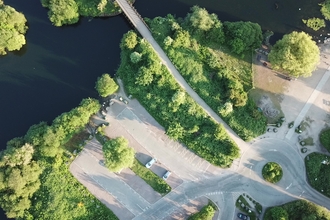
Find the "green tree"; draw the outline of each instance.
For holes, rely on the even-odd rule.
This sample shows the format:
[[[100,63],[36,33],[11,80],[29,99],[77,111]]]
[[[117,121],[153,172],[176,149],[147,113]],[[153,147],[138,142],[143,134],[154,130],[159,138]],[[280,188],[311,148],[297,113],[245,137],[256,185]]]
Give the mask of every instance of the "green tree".
[[[1,207],[5,210],[7,217],[12,218],[18,218],[23,217],[24,211],[28,209],[31,204],[30,199],[34,192],[39,189],[40,183],[39,176],[42,172],[42,168],[38,164],[38,163],[32,160],[34,150],[32,146],[28,144],[25,144],[21,147],[17,147],[7,146],[7,149],[1,153],[0,160],[0,201]]]
[[[130,58],[132,63],[139,63],[137,62],[141,61],[142,56],[143,55],[137,52],[135,50],[132,54],[131,52]]]
[[[224,30],[226,41],[229,46],[234,53],[241,54],[245,51],[251,49],[255,49],[259,47],[260,47],[262,40],[262,31],[260,25],[256,24],[257,23],[238,21],[240,22],[224,22]]]
[[[137,38],[137,34],[133,31],[129,31],[128,33],[124,34],[124,36],[123,37],[120,45],[121,49],[128,49],[133,50],[137,44],[138,43]]]
[[[176,91],[172,97],[172,101],[177,105],[181,105],[181,104],[185,103],[186,98],[186,94],[185,91],[179,90],[177,91]]]
[[[153,78],[153,74],[152,71],[150,69],[145,67],[146,66],[141,66],[138,71],[138,76],[136,78],[136,84],[144,86],[149,85],[151,83],[152,83],[154,76]]]
[[[105,164],[106,166],[110,171],[117,172],[124,168],[127,168],[132,166],[134,161],[134,157],[135,153],[133,148],[128,147],[128,142],[125,138],[121,137],[117,137],[119,138],[112,139],[108,141],[103,144],[103,151],[105,160]]]
[[[68,24],[73,24],[79,21],[78,7],[75,1],[73,0],[49,0],[48,5],[44,0],[43,5],[47,5],[49,9],[48,15],[51,22],[56,26],[60,26]]]
[[[322,14],[325,18],[326,20],[330,20],[330,0],[325,0],[324,2],[319,4],[321,6],[321,10],[320,10]]]
[[[222,24],[215,13],[210,14],[205,8],[201,8],[198,6],[194,6],[192,7],[191,8],[191,13],[187,14],[185,21],[186,24],[190,30],[193,36],[197,38],[200,41],[206,42],[211,40],[217,43],[222,43],[224,39],[224,35],[222,27]]]
[[[185,133],[185,131],[184,127],[182,127],[180,123],[171,123],[166,131],[166,134],[171,138],[174,140],[179,140],[183,138]]]
[[[294,77],[298,77],[301,76],[306,77],[311,76],[312,71],[315,70],[316,66],[319,61],[320,51],[316,44],[309,35],[303,32],[294,32],[284,35],[282,39],[276,42],[268,56],[273,69],[283,71]]]
[[[215,22],[211,16],[205,8],[201,8],[197,6],[193,6],[191,9],[192,13],[190,14],[188,14],[187,19],[188,19],[190,24],[196,29],[201,29],[199,30],[207,31],[211,29]]]
[[[25,34],[28,28],[27,27],[26,23],[27,21],[23,14],[18,12],[13,8],[9,6],[5,5],[4,5],[2,1],[0,1],[0,22],[1,20],[0,27],[0,55],[4,55],[8,52],[5,51],[12,51],[21,49],[21,48],[26,42],[24,34]]]
[[[109,74],[105,73],[100,78],[99,76],[96,82],[95,88],[101,97],[106,97],[112,94],[117,91],[119,87],[116,83],[111,77]]]

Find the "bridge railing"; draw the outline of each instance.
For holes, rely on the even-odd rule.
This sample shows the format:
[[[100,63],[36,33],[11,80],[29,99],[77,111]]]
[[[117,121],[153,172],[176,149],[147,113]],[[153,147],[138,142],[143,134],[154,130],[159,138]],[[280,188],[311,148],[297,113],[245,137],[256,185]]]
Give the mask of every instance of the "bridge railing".
[[[137,11],[133,5],[129,1],[125,0],[116,0],[117,2],[122,1],[128,2],[127,3],[130,7],[140,19],[148,29],[152,34],[152,31],[151,30],[142,17]],[[122,8],[122,10],[128,19],[130,20],[129,16],[127,15],[126,14],[124,10]],[[133,24],[132,20],[131,23]],[[118,4],[119,6],[121,5],[119,4]]]

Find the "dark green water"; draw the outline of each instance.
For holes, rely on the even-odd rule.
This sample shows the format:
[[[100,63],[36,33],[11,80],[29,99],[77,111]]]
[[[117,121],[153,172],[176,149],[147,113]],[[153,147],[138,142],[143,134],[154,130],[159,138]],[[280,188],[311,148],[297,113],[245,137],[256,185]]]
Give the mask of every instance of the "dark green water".
[[[114,74],[120,60],[119,42],[123,34],[132,28],[123,16],[118,16],[106,19],[94,19],[90,21],[86,18],[76,25],[67,27],[59,28],[52,26],[47,17],[47,10],[42,8],[39,0],[5,0],[5,3],[24,13],[29,23],[29,29],[27,35],[27,44],[21,51],[9,54],[0,58],[0,142],[0,149],[4,149],[6,141],[14,137],[24,135],[28,128],[33,124],[43,121],[50,121],[63,112],[68,111],[79,103],[82,98],[91,97],[97,97],[94,87],[94,83],[97,77],[105,72]],[[318,36],[322,31],[318,33],[308,30],[301,21],[302,18],[306,19],[310,17],[321,17],[317,0],[178,0],[137,0],[135,6],[142,16],[151,18],[157,16],[164,16],[169,13],[182,17],[188,12],[190,7],[196,4],[206,8],[209,12],[216,13],[221,21],[251,21],[259,23],[264,30],[273,30],[276,34],[273,40],[294,30],[302,30]],[[274,9],[276,2],[279,6],[278,10]]]

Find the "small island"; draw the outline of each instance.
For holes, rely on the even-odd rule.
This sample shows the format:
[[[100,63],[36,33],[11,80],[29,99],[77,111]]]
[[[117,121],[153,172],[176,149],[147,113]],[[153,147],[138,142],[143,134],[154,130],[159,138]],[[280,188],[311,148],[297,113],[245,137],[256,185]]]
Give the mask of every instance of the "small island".
[[[118,5],[115,0],[94,0],[90,1],[86,0],[41,0],[42,6],[49,9],[48,16],[53,25],[57,26],[68,25],[76,23],[79,21],[80,16],[87,17],[106,17],[118,15],[122,12],[120,7]],[[135,2],[135,0],[128,0],[131,4]]]
[[[18,12],[13,8],[9,6],[4,4],[2,0],[0,0],[0,22],[1,20],[0,29],[0,55],[5,55],[9,51],[13,51],[18,50],[22,48],[22,46],[26,44],[25,35],[28,28],[26,23],[28,22],[25,17],[22,13]]]

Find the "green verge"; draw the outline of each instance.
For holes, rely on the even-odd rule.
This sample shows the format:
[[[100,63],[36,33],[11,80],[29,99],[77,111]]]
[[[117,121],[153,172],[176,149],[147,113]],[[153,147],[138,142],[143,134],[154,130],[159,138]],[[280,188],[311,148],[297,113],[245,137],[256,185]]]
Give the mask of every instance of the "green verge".
[[[262,170],[262,175],[265,180],[271,183],[276,183],[282,179],[283,173],[282,169],[280,165],[274,162],[267,162],[269,163],[265,164]]]
[[[264,220],[283,219],[330,219],[330,211],[325,208],[308,201],[304,200],[297,200],[292,202],[291,202],[278,206],[272,207],[267,209],[264,216]]]
[[[137,98],[146,109],[166,130],[167,135],[173,139],[178,140],[184,144],[198,155],[216,166],[224,167],[228,167],[232,164],[233,160],[239,157],[239,148],[228,135],[223,126],[217,123],[205,113],[203,109],[184,91],[180,87],[168,70],[161,62],[158,56],[146,40],[138,38],[134,32],[128,32],[123,38],[121,44],[121,63],[116,75],[123,80],[127,93]],[[131,54],[135,52],[141,54],[141,60],[135,63],[131,61]]]
[[[189,216],[187,220],[212,220],[217,209],[217,207],[210,201],[209,200],[209,204],[205,206],[198,212],[193,214],[194,215]]]
[[[320,141],[324,148],[325,147],[328,151],[329,153],[330,151],[330,129],[325,129],[327,130],[322,131],[320,135]]]
[[[141,163],[136,159],[135,159],[132,167],[131,168],[132,171],[141,178],[156,191],[160,193],[161,195],[165,195],[171,191],[171,187],[161,178],[154,173],[149,169],[147,168]]]
[[[33,196],[31,200],[32,201],[32,205],[29,211],[34,219],[83,219],[87,220],[94,219],[98,219],[117,220],[116,215],[90,193],[69,171],[68,166],[63,163],[59,160],[57,160],[55,165],[44,163],[45,169],[40,178],[42,184],[40,188]]]
[[[176,19],[169,14],[166,18],[158,17],[151,19],[146,19],[155,39],[164,50],[173,63],[187,82],[212,109],[227,122],[230,127],[243,139],[247,141],[259,136],[265,132],[266,128],[266,118],[262,113],[258,112],[253,99],[246,95],[253,87],[252,55],[250,50],[246,51],[243,57],[230,52],[226,44],[220,44],[211,40],[211,37],[205,42],[196,41],[193,28],[184,24],[181,19]],[[205,33],[201,30],[199,33]]]
[[[314,152],[310,154],[305,157],[305,162],[308,181],[311,186],[318,191],[328,197],[330,197],[330,162],[330,157],[324,154]]]

